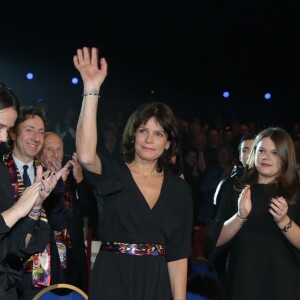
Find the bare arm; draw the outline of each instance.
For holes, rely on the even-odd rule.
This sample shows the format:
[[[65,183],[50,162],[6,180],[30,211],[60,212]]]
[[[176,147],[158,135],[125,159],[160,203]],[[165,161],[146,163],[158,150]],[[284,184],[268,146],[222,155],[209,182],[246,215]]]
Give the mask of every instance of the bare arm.
[[[223,245],[232,239],[237,233],[241,228],[250,212],[252,208],[251,197],[251,193],[250,186],[246,186],[240,195],[238,201],[238,212],[231,217],[231,218],[224,222],[224,224],[216,245],[218,247]]]
[[[169,262],[168,265],[168,269],[171,286],[173,300],[186,300],[187,278],[187,274],[188,262],[187,258],[186,258],[175,261]]]
[[[77,125],[76,138],[76,142],[78,158],[82,166],[88,170],[100,174],[101,172],[101,162],[96,153],[97,141],[97,111],[99,98],[100,88],[107,74],[107,64],[105,58],[98,59],[98,49],[94,48],[90,49],[85,47],[82,49],[77,49],[77,55],[74,56],[74,65],[79,72],[83,81],[85,95],[83,98],[82,107]]]
[[[2,213],[2,215],[7,226],[11,228],[18,221],[23,217],[24,217],[30,212],[36,201],[39,197],[39,192],[41,187],[41,183],[39,182],[35,182],[37,183],[33,183],[30,187],[26,188],[24,192],[18,201],[10,208]]]

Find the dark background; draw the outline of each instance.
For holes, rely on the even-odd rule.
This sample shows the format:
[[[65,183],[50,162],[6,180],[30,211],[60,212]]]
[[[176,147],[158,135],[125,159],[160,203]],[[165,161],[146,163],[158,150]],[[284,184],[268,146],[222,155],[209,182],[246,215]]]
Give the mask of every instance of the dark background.
[[[123,109],[130,111],[139,103],[152,100],[164,101],[171,105],[179,117],[188,120],[198,117],[202,120],[212,120],[218,117],[228,120],[262,119],[276,125],[299,119],[300,30],[298,1],[261,0],[243,1],[238,0],[224,1],[220,0],[198,1],[179,0],[167,1],[111,1],[77,1],[73,2],[33,1],[22,2],[6,1],[0,8],[1,43],[0,52],[0,80],[13,88],[19,96],[23,104],[47,103],[51,110],[59,111],[60,105],[70,105],[79,110],[81,101],[82,85],[73,86],[70,81],[73,76],[79,76],[73,65],[72,58],[77,48],[85,46],[95,46],[99,48],[101,56],[105,56],[109,65],[109,73],[101,93],[101,101],[112,111]],[[31,81],[26,80],[25,75],[28,70],[35,74],[35,80]],[[225,101],[222,97],[222,92],[226,89],[231,91],[231,97]],[[263,99],[264,92],[272,92],[273,98],[268,101]]]

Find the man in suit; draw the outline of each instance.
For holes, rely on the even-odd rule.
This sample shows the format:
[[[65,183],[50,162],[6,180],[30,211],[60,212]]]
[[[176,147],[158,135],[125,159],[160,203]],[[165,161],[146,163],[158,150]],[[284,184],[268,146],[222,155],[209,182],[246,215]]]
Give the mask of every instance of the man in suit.
[[[9,259],[9,263],[17,269],[22,269],[24,274],[23,279],[17,282],[17,286],[19,299],[32,299],[42,288],[51,284],[65,281],[63,271],[60,266],[60,260],[55,238],[53,232],[62,230],[67,227],[68,217],[64,206],[61,182],[59,182],[53,191],[43,204],[42,210],[35,212],[40,219],[40,222],[47,222],[50,226],[51,230],[46,248],[42,253],[37,253],[29,258],[25,261],[20,261],[13,258]],[[44,140],[45,126],[46,120],[43,111],[36,107],[22,107],[14,127],[10,130],[10,140],[8,144],[10,150],[4,155],[4,162],[9,169],[16,200],[21,196],[27,186],[33,183],[36,172],[36,168],[40,164],[36,156],[42,148]]]
[[[65,239],[64,242],[67,252],[65,269],[66,282],[76,286],[86,292],[88,288],[88,269],[86,249],[84,241],[83,225],[85,216],[88,216],[89,212],[89,208],[93,203],[93,197],[91,189],[84,179],[82,168],[78,161],[75,151],[71,156],[64,157],[64,146],[62,138],[57,133],[51,132],[47,132],[44,138],[44,142],[42,150],[38,156],[40,161],[46,169],[53,168],[59,171],[64,160],[70,165],[69,171],[63,176],[64,186],[64,199],[65,207],[69,215],[69,222],[64,234]]]

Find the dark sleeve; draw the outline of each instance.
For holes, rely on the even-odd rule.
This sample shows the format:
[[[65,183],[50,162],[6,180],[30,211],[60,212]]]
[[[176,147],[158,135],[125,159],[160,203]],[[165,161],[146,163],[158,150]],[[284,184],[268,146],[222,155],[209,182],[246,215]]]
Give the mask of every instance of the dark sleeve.
[[[13,188],[12,188],[10,175],[8,169],[6,165],[5,166],[1,160],[0,163],[0,181],[1,185],[0,192],[0,240],[6,236],[6,235],[10,230],[10,229],[6,224],[4,219],[1,213],[7,210],[14,205],[15,201],[14,199]]]
[[[171,237],[167,242],[166,255],[167,262],[173,261],[189,257],[191,254],[191,238],[192,230],[193,212],[193,208],[192,195],[190,187],[186,182],[179,178],[178,177],[178,182],[175,183],[176,188],[173,189],[172,193],[170,193],[170,197],[176,198],[175,206],[171,208],[176,210],[176,223],[174,231]]]
[[[20,270],[22,268],[22,264],[34,253],[43,252],[46,246],[49,239],[50,230],[49,225],[45,222],[38,220],[37,221],[33,220],[28,217],[25,217],[18,222],[11,230],[9,234],[6,237],[5,249],[0,248],[7,253],[5,254],[7,263],[16,270]],[[25,240],[28,234],[31,234],[31,238],[26,248]],[[2,242],[1,245],[2,248]]]
[[[64,204],[65,200],[64,195],[64,184],[62,180],[59,180],[58,184],[48,197],[44,202],[43,206],[46,212],[47,218],[47,219],[52,230],[59,231],[60,231],[66,228],[68,224],[68,213],[66,209]]]
[[[10,229],[6,224],[4,220],[4,219],[0,213],[0,241],[10,230]]]
[[[15,255],[19,257],[27,257],[37,252],[41,252],[45,249],[47,242],[49,238],[50,230],[48,223],[40,220],[33,220],[28,217],[22,219],[13,227],[8,236],[8,252]],[[31,238],[27,246],[25,246],[25,239],[29,233],[31,234]]]
[[[218,191],[215,196],[217,203],[217,210],[215,218],[209,222],[206,226],[205,233],[205,240],[206,248],[208,259],[212,261],[217,257],[225,250],[230,246],[232,240],[220,247],[216,247],[216,244],[222,229],[225,221],[232,217],[234,213],[236,213],[238,208],[237,201],[239,194],[233,187],[234,182],[234,178],[228,178],[227,180],[223,181]]]
[[[83,168],[84,173],[84,177],[89,184],[94,188],[95,188],[97,192],[100,196],[112,194],[121,190],[122,186],[120,174],[120,167],[119,163],[114,160],[110,157],[103,155],[101,157],[102,170],[102,174],[97,174],[89,171]]]
[[[94,200],[94,196],[91,187],[84,178],[79,184],[75,182],[74,187],[78,195],[74,195],[73,203],[74,201],[76,206],[76,207],[80,212],[81,216],[88,216],[90,210],[91,204],[90,202]]]
[[[289,205],[288,211],[288,215],[299,227],[300,225],[300,198],[298,197],[296,202],[295,204],[291,206]],[[294,246],[290,243],[289,244],[289,245],[291,249],[295,254],[297,257],[298,261],[300,261],[300,250]]]

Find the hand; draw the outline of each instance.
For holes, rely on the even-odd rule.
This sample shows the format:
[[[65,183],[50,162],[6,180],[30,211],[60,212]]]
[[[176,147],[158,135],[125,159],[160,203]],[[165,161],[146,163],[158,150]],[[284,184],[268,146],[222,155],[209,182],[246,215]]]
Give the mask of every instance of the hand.
[[[74,55],[73,60],[75,68],[79,71],[83,81],[85,90],[90,91],[94,89],[99,90],[107,75],[107,64],[104,58],[99,59],[98,54],[98,48],[91,48],[83,47],[83,49],[77,49],[77,55]],[[100,62],[100,68],[98,67]]]
[[[51,177],[51,173],[55,174],[54,169],[51,169],[44,172],[42,166],[38,166],[36,170],[36,175],[35,182],[39,182],[41,185],[40,184],[39,196],[34,205],[33,209],[40,209],[44,201],[53,189],[57,183],[56,177],[52,175]],[[54,187],[51,189],[52,185]]]
[[[285,219],[288,219],[286,218],[288,210],[288,205],[286,201],[283,197],[275,197],[277,198],[272,198],[270,202],[270,206],[269,211],[270,213],[273,217],[274,222],[277,223],[281,222]]]
[[[82,168],[78,161],[78,157],[77,153],[74,152],[72,156],[72,160],[70,162],[73,168],[73,176],[76,181],[76,183],[80,183],[83,179],[83,173]]]
[[[251,192],[250,187],[248,184],[243,190],[240,195],[238,199],[238,215],[242,218],[247,218],[252,208],[251,196]]]
[[[35,181],[39,182],[40,180],[42,184],[40,191],[40,198],[35,205],[40,205],[41,207],[41,204],[49,195],[55,187],[58,181],[68,170],[68,162],[63,168],[57,172],[52,168],[43,173],[42,167],[38,165],[37,172],[37,173]]]
[[[48,168],[52,168],[56,171],[54,172],[59,172],[57,171],[61,170],[62,166],[62,161],[57,159],[57,158],[54,157],[52,158],[48,161]]]
[[[35,182],[25,189],[22,195],[15,204],[14,208],[17,214],[21,217],[25,217],[30,212],[33,207],[35,203],[39,198],[39,194],[41,187],[41,182]]]

